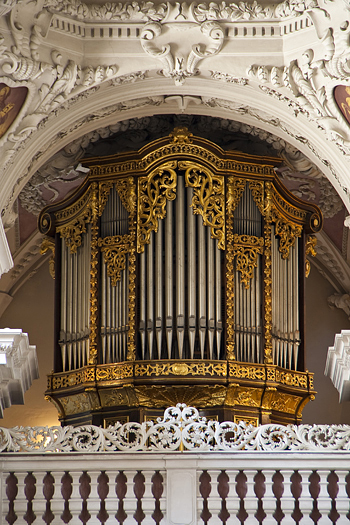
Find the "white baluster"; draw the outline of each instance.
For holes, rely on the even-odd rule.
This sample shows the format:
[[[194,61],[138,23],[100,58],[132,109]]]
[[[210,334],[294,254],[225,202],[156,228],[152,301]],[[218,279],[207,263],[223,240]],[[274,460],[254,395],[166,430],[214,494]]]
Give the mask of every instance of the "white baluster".
[[[336,509],[340,516],[338,520],[339,525],[345,520],[348,513],[350,509],[350,501],[346,491],[346,478],[349,472],[348,470],[336,470],[335,473],[338,478],[338,491],[335,502],[336,504]]]
[[[237,515],[240,505],[240,499],[237,494],[236,489],[236,477],[238,474],[238,470],[226,470],[226,473],[229,479],[229,491],[228,495],[226,499],[226,507],[230,515],[227,521],[226,520],[226,525],[239,525],[240,521],[238,520]]]
[[[107,471],[106,474],[109,480],[108,483],[108,488],[109,488],[107,496],[105,500],[105,508],[109,516],[105,524],[106,525],[111,525],[116,523],[116,519],[115,516],[117,512],[119,504],[119,499],[116,492],[116,479],[120,471]]]
[[[222,504],[222,500],[218,492],[218,477],[222,471],[218,470],[211,470],[207,473],[209,473],[211,480],[210,482],[211,486],[211,490],[208,499],[208,509],[212,515],[209,521],[210,525],[222,525],[222,520],[217,516],[220,512]]]
[[[317,523],[320,525],[327,525],[333,523],[328,516],[331,509],[332,504],[332,500],[329,495],[327,488],[328,483],[327,478],[330,472],[329,469],[318,469],[317,472],[320,478],[319,486],[320,490],[317,500],[317,505],[318,509],[321,514],[321,516]]]
[[[35,525],[40,524],[47,523],[42,519],[46,509],[46,500],[43,493],[43,486],[44,488],[43,480],[47,473],[42,471],[37,471],[32,473],[35,478],[36,482],[35,481],[36,490],[34,498],[32,502],[33,504],[33,511],[36,516]]]
[[[16,498],[14,502],[14,509],[18,519],[17,520],[18,523],[25,523],[23,516],[24,516],[27,510],[27,500],[24,492],[25,484],[25,479],[28,473],[26,472],[14,472],[17,479],[17,488],[18,490]]]
[[[51,525],[61,525],[62,521],[61,516],[64,510],[64,504],[65,502],[62,496],[61,489],[62,484],[61,483],[62,478],[64,474],[64,471],[51,471],[51,475],[53,476],[54,480],[54,491],[53,496],[51,500],[51,510],[54,516],[54,520],[51,523]]]
[[[127,517],[123,525],[134,525],[137,523],[134,517],[137,507],[137,500],[135,496],[134,489],[134,478],[138,472],[135,470],[129,470],[124,472],[127,479],[127,491],[123,503],[124,510],[127,515]]]
[[[295,471],[292,470],[280,470],[284,480],[283,483],[283,494],[281,498],[281,509],[284,514],[284,516],[281,522],[284,525],[295,525],[295,520],[291,516],[294,510],[295,504],[295,500],[291,491],[292,482],[291,477]]]
[[[313,500],[309,491],[309,478],[312,473],[312,470],[303,470],[298,472],[302,478],[302,491],[301,495],[299,499],[299,508],[303,515],[302,524],[309,525],[307,524],[313,525],[314,521],[310,518],[310,514],[313,508]]]
[[[98,492],[98,482],[97,480],[101,473],[101,471],[96,470],[92,470],[88,469],[88,474],[90,478],[90,492],[89,496],[87,500],[87,509],[91,516],[91,518],[88,522],[92,524],[100,510],[100,505],[101,501]]]
[[[245,509],[248,515],[247,519],[244,521],[245,525],[254,525],[259,523],[255,516],[258,506],[258,499],[254,491],[254,478],[258,471],[248,469],[243,472],[245,473],[247,480],[247,491],[246,496],[244,502]]]
[[[145,491],[141,501],[142,501],[142,509],[145,515],[143,522],[142,520],[142,525],[154,525],[154,521],[152,515],[155,509],[155,501],[154,497],[152,493],[152,477],[155,471],[142,471],[145,479],[144,485],[145,483]]]
[[[277,501],[272,489],[273,485],[273,477],[276,471],[271,469],[264,469],[263,474],[265,478],[265,492],[263,498],[263,509],[266,515],[264,519],[264,525],[276,525],[276,521],[273,515],[276,509],[276,501]]]
[[[80,478],[84,472],[81,471],[77,471],[73,472],[69,472],[72,479],[72,492],[71,496],[69,500],[69,510],[73,517],[71,521],[73,523],[78,522],[78,517],[82,510],[82,499],[80,495]]]

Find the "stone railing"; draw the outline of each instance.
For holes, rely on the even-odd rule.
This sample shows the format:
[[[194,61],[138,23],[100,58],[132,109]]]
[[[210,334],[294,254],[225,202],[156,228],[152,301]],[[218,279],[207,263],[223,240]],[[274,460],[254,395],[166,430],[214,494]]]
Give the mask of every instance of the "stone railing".
[[[339,398],[340,402],[350,400],[350,330],[342,330],[340,334],[336,334],[335,337],[334,346],[328,348],[327,358],[325,370],[325,375],[329,376],[332,382],[339,393]]]
[[[268,425],[255,429],[241,424],[211,422],[199,417],[195,409],[180,405],[167,410],[163,419],[156,423],[120,425],[105,430],[87,426],[76,429],[69,428],[45,430],[27,429],[1,429],[2,452],[1,457],[1,524],[98,524],[187,525],[316,524],[347,523],[349,519],[350,497],[349,427],[313,426],[288,427]],[[220,434],[219,427],[228,429],[224,441],[217,439]]]
[[[12,329],[6,328],[0,330],[0,418],[3,418],[3,410],[14,404],[24,404],[24,393],[29,389],[32,384],[33,380],[39,377],[38,361],[37,360],[36,347],[29,344],[28,335],[20,329]]]

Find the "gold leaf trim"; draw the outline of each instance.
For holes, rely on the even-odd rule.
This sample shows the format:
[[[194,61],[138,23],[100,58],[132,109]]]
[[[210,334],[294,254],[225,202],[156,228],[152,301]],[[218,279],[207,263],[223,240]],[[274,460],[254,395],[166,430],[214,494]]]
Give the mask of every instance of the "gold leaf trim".
[[[125,234],[127,235],[101,238],[98,239],[98,244],[104,256],[104,262],[107,266],[107,274],[111,279],[111,285],[115,287],[117,283],[121,278],[121,272],[125,270],[126,262],[126,256],[130,251],[132,244],[132,240],[130,234]]]
[[[255,268],[257,267],[258,255],[263,253],[264,240],[265,239],[253,236],[234,234],[234,248],[233,252],[236,259],[236,271],[241,272],[241,280],[244,284],[246,289],[248,289],[250,281],[253,277]]]
[[[138,178],[138,213],[137,236],[137,252],[141,254],[144,250],[144,245],[150,243],[150,235],[152,231],[158,232],[158,220],[166,217],[166,204],[167,200],[174,200],[176,196],[177,175],[174,168],[178,165],[176,161],[172,161],[164,164],[150,173],[149,176]]]
[[[134,177],[129,177],[124,179],[120,179],[115,182],[115,187],[117,191],[123,206],[129,213],[132,217],[135,213],[136,209],[136,194],[134,181]]]
[[[52,252],[51,256],[49,260],[49,271],[52,278],[55,279],[55,243],[52,239],[48,238],[44,238],[41,245],[40,250],[40,254],[45,255],[49,250]]]
[[[203,224],[210,227],[211,233],[211,237],[218,240],[218,248],[224,250],[225,248],[225,192],[224,177],[215,175],[209,170],[195,163],[188,161],[181,161],[179,164],[179,170],[185,170],[185,177],[186,187],[193,187],[193,194],[191,206],[194,214],[202,215],[203,220]]]

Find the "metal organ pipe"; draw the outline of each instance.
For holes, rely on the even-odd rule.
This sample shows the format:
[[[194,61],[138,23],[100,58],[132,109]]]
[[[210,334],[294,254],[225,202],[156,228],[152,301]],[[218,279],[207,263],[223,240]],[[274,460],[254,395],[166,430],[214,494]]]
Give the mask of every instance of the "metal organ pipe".
[[[208,313],[209,353],[209,358],[212,359],[213,357],[214,335],[215,325],[215,299],[214,295],[215,277],[214,254],[215,247],[215,240],[211,238],[211,232],[209,227],[206,227],[207,235],[207,257],[208,265],[207,272],[208,294],[208,299],[207,303],[208,307]]]
[[[157,354],[159,360],[161,357],[162,336],[163,318],[163,264],[162,266],[163,258],[163,220],[158,220],[158,231],[155,237],[155,273],[154,277],[155,301],[155,324],[157,347]]]
[[[196,218],[191,209],[187,204],[187,218],[188,240],[188,304],[189,342],[191,359],[194,359],[195,336],[196,330],[196,281],[197,276],[196,267]],[[187,192],[190,196],[188,203],[192,201],[193,190],[188,188]]]
[[[60,239],[61,245],[61,309],[61,319],[60,342],[61,346],[62,366],[63,371],[67,370],[66,365],[67,367],[67,342],[66,344],[67,338],[67,247],[65,242],[62,238]]]
[[[215,251],[215,289],[216,311],[216,333],[217,355],[217,359],[221,358],[220,357],[220,353],[222,333],[223,324],[222,321],[222,299],[221,276],[221,251],[216,245],[214,249]]]
[[[171,359],[172,349],[173,319],[173,201],[167,201],[167,213],[165,223],[165,307],[166,329],[166,334],[168,358]]]
[[[176,215],[176,256],[175,260],[176,268],[176,312],[177,334],[177,338],[179,358],[182,359],[183,353],[183,348],[185,324],[185,234],[184,230],[185,210],[185,195],[184,176],[178,177],[177,194],[177,198],[175,203]]]
[[[154,279],[154,259],[153,255],[154,237],[154,232],[151,232],[151,236],[150,243],[146,248],[147,258],[147,329],[148,345],[149,359],[152,359],[153,355],[153,347],[154,325],[154,295],[153,291]]]
[[[198,286],[198,297],[199,329],[200,351],[202,360],[204,357],[204,350],[206,330],[207,326],[206,311],[206,300],[207,296],[206,291],[206,253],[205,230],[202,221],[203,223],[202,217],[198,215],[197,218],[198,244],[198,275],[199,279]]]
[[[146,333],[146,288],[145,284],[146,282],[146,254],[144,250],[140,255],[140,316],[139,327],[141,339],[141,345],[142,359],[145,359]]]

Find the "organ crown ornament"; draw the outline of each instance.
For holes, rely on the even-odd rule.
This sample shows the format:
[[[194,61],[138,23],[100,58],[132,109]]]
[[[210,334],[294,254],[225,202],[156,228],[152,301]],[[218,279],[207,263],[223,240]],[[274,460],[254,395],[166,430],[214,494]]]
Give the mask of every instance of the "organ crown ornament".
[[[208,140],[194,136],[185,128],[175,128],[170,136],[156,140],[138,151],[107,157],[85,159],[83,163],[90,171],[85,181],[72,195],[42,211],[39,222],[41,231],[54,246],[56,295],[55,371],[49,376],[47,395],[57,407],[63,424],[107,424],[119,421],[154,419],[168,406],[184,403],[195,406],[207,416],[256,424],[300,422],[303,407],[314,396],[313,377],[305,368],[303,295],[306,259],[313,234],[322,228],[322,217],[318,208],[295,197],[282,185],[274,170],[282,160],[223,150]]]

